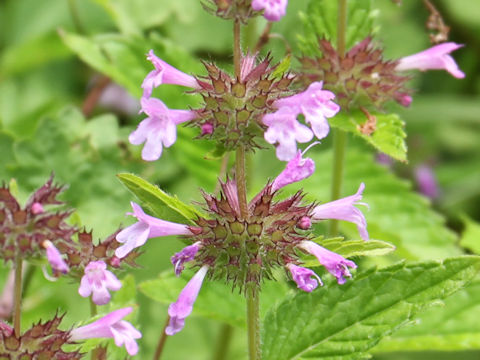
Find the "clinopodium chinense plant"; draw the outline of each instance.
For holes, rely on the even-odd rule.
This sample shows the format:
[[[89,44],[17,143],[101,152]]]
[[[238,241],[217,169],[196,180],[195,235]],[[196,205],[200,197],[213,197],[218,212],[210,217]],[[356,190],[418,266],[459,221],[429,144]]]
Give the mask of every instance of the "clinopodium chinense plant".
[[[427,262],[390,264],[402,257],[410,259],[436,258],[451,231],[436,232],[444,226],[425,201],[392,176],[394,159],[407,162],[404,123],[391,109],[410,106],[415,97],[414,70],[444,69],[457,79],[465,76],[450,54],[464,46],[447,40],[449,28],[430,0],[424,0],[430,15],[427,25],[434,43],[430,49],[397,59],[389,59],[384,51],[371,0],[312,0],[296,22],[304,27],[304,34],[277,35],[278,23],[300,5],[284,0],[213,0],[189,1],[233,31],[233,51],[215,53],[194,61],[183,61],[182,45],[163,39],[174,28],[168,18],[181,9],[181,1],[161,1],[161,21],[140,2],[104,0],[97,3],[121,30],[121,34],[91,37],[59,30],[62,41],[102,74],[84,101],[83,114],[88,118],[97,102],[125,108],[130,97],[106,91],[122,91],[109,82],[116,81],[141,98],[134,100],[141,119],[118,130],[110,117],[89,121],[76,113],[58,129],[46,119],[38,122],[40,146],[32,146],[22,124],[13,126],[1,111],[1,152],[14,142],[0,171],[34,175],[40,167],[36,152],[72,151],[94,169],[89,176],[76,157],[63,162],[79,178],[77,184],[93,181],[88,190],[94,203],[105,201],[96,195],[107,192],[109,213],[95,213],[96,205],[88,206],[90,218],[107,223],[107,214],[116,216],[116,230],[99,240],[83,217],[67,203],[66,187],[55,184],[53,175],[24,202],[14,180],[0,187],[0,254],[9,272],[0,299],[0,360],[39,360],[148,358],[149,351],[141,349],[159,337],[153,360],[159,360],[171,336],[210,339],[209,324],[201,329],[189,315],[196,314],[224,321],[213,353],[199,358],[229,359],[228,345],[232,338],[232,325],[247,329],[246,352],[250,360],[337,359],[361,359],[384,338],[380,351],[388,351],[429,341],[451,350],[444,336],[463,338],[465,331],[452,326],[454,337],[441,324],[451,318],[435,312],[437,332],[428,321],[421,322],[419,342],[411,332],[396,340],[393,331],[412,321],[417,313],[463,287],[479,271],[480,263],[475,255]],[[107,171],[124,167],[156,175],[177,190],[189,172],[181,166],[202,168],[190,179],[206,180],[182,196],[196,199],[185,203],[132,173],[119,173],[118,178],[135,196],[127,225],[118,228],[129,194],[118,195],[102,181]],[[433,169],[425,163],[413,167],[419,190],[435,201],[442,197]],[[0,61],[1,77],[33,65],[32,61],[11,62],[19,53],[17,48]],[[166,243],[173,236],[183,243],[178,252],[152,254],[152,237]],[[66,290],[57,300],[30,283],[37,279]],[[83,25],[74,0],[68,6],[79,33],[91,34]],[[154,279],[160,269],[144,265],[143,252],[170,269]],[[136,286],[134,276],[126,273],[136,268],[151,278]],[[197,359],[197,354],[186,347],[170,358]],[[10,164],[16,158],[29,160],[34,171]],[[80,191],[71,203],[79,207],[91,200]],[[468,236],[460,244],[474,252],[479,249]],[[364,256],[384,255],[396,249],[402,250],[379,261]],[[164,307],[144,306],[148,297],[163,303]],[[62,133],[50,148],[46,138],[57,131]],[[9,137],[18,128],[23,129],[18,144]],[[79,309],[69,309],[65,299],[74,298]],[[374,147],[382,167],[362,141]],[[460,254],[455,242],[444,252]],[[135,305],[136,288],[146,296]],[[137,309],[146,321],[142,327],[136,317]],[[203,56],[203,48],[186,46]],[[199,39],[191,30],[184,38]],[[478,342],[464,340],[459,347]],[[478,300],[473,294],[468,309]],[[45,299],[46,307],[35,307]],[[327,199],[325,186],[332,191]],[[15,89],[8,83],[2,89]]]

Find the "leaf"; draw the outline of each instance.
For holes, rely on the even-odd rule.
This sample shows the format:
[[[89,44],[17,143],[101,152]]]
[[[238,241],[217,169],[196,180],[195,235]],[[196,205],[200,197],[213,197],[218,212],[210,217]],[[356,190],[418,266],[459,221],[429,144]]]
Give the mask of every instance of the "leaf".
[[[472,251],[476,254],[480,254],[480,224],[476,222],[465,216],[463,219],[465,226],[460,242],[460,245]]]
[[[369,241],[359,240],[345,240],[341,237],[337,238],[323,239],[321,237],[313,240],[315,242],[331,251],[339,254],[346,258],[349,258],[357,256],[382,256],[392,252],[396,249],[392,244],[379,240],[370,239]],[[306,267],[313,267],[318,266],[318,260],[308,260],[304,262]]]
[[[291,63],[291,54],[286,55],[276,67],[272,74],[272,77],[277,78],[282,78],[286,72],[290,69]]]
[[[301,19],[304,26],[304,36],[299,36],[300,48],[307,55],[312,55],[319,54],[318,39],[325,38],[335,45],[337,42],[337,24],[338,2],[326,0],[310,0],[307,11],[307,14],[301,13]],[[373,8],[371,0],[351,0],[347,2],[347,17],[346,44],[347,50],[356,43],[375,33],[374,20],[376,13]]]
[[[354,279],[341,286],[334,284],[318,289],[311,293],[299,293],[283,302],[277,307],[269,312],[265,318],[263,330],[263,360],[310,359],[356,359],[368,357],[367,351],[377,344],[382,338],[403,326],[413,319],[415,315],[462,288],[480,270],[480,258],[472,256],[466,256],[435,262],[429,262],[406,265],[402,263],[387,268],[370,271],[356,275]]]
[[[244,328],[246,326],[245,307],[246,306],[243,294],[233,291],[231,286],[217,281],[210,281],[206,279],[203,284],[200,292],[194,306],[193,314],[209,318],[227,323],[233,326]],[[191,271],[184,271],[180,277],[175,277],[172,271],[168,270],[160,274],[158,278],[142,282],[139,286],[140,291],[148,297],[163,304],[169,304],[176,301],[180,292],[192,276]],[[282,298],[287,291],[287,288],[283,282],[267,281],[262,285],[261,300],[261,314],[265,314],[269,308],[271,308],[276,301]]]
[[[388,337],[382,340],[379,345],[372,349],[374,353],[380,353],[398,351],[426,351],[434,349],[438,351],[446,351],[480,349],[480,324],[478,320],[480,316],[480,281],[476,280],[463,289],[452,296],[445,300],[444,306],[436,307],[429,309],[422,314],[415,323],[402,329],[391,337]]]
[[[405,123],[395,114],[370,113],[376,118],[376,129],[371,135],[363,134],[360,130],[360,125],[366,122],[366,116],[360,111],[355,111],[350,113],[341,112],[333,118],[329,120],[330,125],[352,133],[362,138],[368,143],[378,150],[400,161],[407,161],[407,147],[405,142],[406,134],[404,130]]]
[[[148,207],[156,217],[166,220],[176,222],[185,222],[186,220],[190,222],[198,217],[204,217],[206,216],[193,207],[182,202],[175,196],[169,195],[156,186],[133,174],[122,173],[117,175],[121,182],[140,200],[142,204]]]

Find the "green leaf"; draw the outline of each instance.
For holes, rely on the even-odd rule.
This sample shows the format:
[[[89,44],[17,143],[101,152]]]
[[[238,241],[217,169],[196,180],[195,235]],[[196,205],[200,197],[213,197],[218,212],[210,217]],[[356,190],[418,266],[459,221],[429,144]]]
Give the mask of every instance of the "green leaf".
[[[363,134],[360,130],[360,125],[365,123],[367,120],[364,114],[360,111],[355,111],[351,113],[341,112],[333,118],[329,120],[330,125],[359,136],[378,150],[400,161],[407,161],[407,147],[405,142],[406,134],[404,130],[405,123],[395,114],[370,113],[376,118],[376,129],[371,135]]]
[[[282,59],[282,60],[275,69],[272,74],[273,77],[275,78],[279,78],[283,77],[286,72],[290,69],[291,63],[291,54],[288,54],[287,56]]]
[[[299,36],[300,48],[307,55],[312,55],[319,54],[318,39],[325,38],[335,45],[337,41],[337,26],[338,2],[326,0],[310,0],[306,14],[302,13],[301,18],[304,28],[304,36]],[[351,0],[347,2],[347,14],[346,47],[348,49],[358,42],[364,39],[375,32],[374,20],[376,16],[371,0]]]
[[[465,288],[445,300],[444,306],[436,307],[429,309],[422,314],[415,323],[402,329],[393,335],[382,340],[379,345],[371,350],[375,353],[379,353],[397,351],[428,351],[434,349],[438,351],[446,351],[480,349],[480,323],[478,320],[480,316],[480,281],[476,280]]]
[[[476,254],[480,254],[480,224],[476,222],[465,216],[463,219],[465,226],[460,242],[460,245],[472,251]]]
[[[142,204],[148,207],[155,216],[165,220],[177,222],[185,222],[186,220],[190,222],[198,217],[204,217],[206,216],[193,207],[182,202],[175,196],[169,195],[156,186],[141,178],[133,174],[122,173],[117,175],[121,182],[140,200]]]
[[[204,317],[224,322],[237,327],[246,327],[245,306],[246,306],[243,294],[233,291],[231,286],[217,281],[210,281],[206,279],[203,284],[197,300],[195,302],[193,314]],[[139,286],[140,291],[145,295],[158,302],[164,304],[169,304],[176,301],[180,292],[192,276],[191,271],[184,271],[180,277],[176,277],[170,269],[160,274],[158,278],[142,282]],[[288,291],[284,282],[268,281],[263,284],[262,289],[261,314],[265,314],[277,301],[281,299]]]
[[[392,244],[379,240],[370,239],[369,241],[359,240],[345,240],[341,237],[337,238],[323,239],[321,237],[312,240],[329,250],[339,254],[346,258],[349,258],[357,256],[382,256],[392,252],[396,249]],[[308,260],[304,262],[306,267],[313,267],[318,266],[318,260]]]
[[[435,262],[429,262],[406,265],[402,263],[386,268],[355,275],[354,279],[341,286],[334,284],[318,289],[311,293],[298,293],[270,311],[265,318],[263,330],[263,360],[310,359],[356,359],[368,357],[367,352],[383,338],[412,320],[415,315],[462,288],[480,270],[480,257],[466,256]]]

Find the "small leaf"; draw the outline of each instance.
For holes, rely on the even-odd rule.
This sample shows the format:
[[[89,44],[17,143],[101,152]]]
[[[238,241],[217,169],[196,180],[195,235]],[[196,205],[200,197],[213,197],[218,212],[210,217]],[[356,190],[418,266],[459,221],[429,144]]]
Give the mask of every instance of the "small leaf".
[[[357,256],[382,256],[390,253],[395,250],[395,246],[387,242],[379,240],[373,240],[371,239],[367,241],[361,240],[345,240],[341,237],[337,238],[332,238],[323,240],[321,237],[313,240],[322,246],[346,258],[349,258]],[[304,262],[306,267],[314,267],[319,265],[317,260],[313,259]]]
[[[360,111],[355,111],[351,113],[341,112],[337,115],[329,120],[330,125],[352,133],[362,138],[368,143],[372,145],[378,150],[398,160],[406,162],[407,158],[407,147],[405,142],[406,134],[404,130],[404,122],[395,114],[391,114],[371,113],[376,119],[376,127],[371,135],[364,134],[360,130],[360,125],[367,120],[364,114]]]
[[[480,224],[476,222],[465,216],[463,219],[465,226],[460,242],[460,245],[472,251],[476,254],[480,254]]]
[[[187,221],[191,222],[198,217],[204,217],[206,216],[193,207],[182,202],[175,196],[169,195],[156,186],[133,174],[122,173],[117,175],[121,182],[141,201],[142,205],[148,207],[155,216],[164,220],[183,223],[187,220]]]
[[[282,59],[282,60],[276,67],[272,74],[273,79],[274,78],[282,78],[286,72],[290,69],[291,63],[291,55],[289,54]]]
[[[415,315],[460,289],[475,276],[480,268],[480,258],[475,256],[464,256],[436,262],[427,262],[408,265],[402,263],[386,268],[355,275],[354,279],[341,286],[333,283],[309,293],[298,293],[270,311],[265,318],[263,329],[263,360],[310,359],[356,359],[368,357],[367,351],[377,344],[380,340],[411,321]]]

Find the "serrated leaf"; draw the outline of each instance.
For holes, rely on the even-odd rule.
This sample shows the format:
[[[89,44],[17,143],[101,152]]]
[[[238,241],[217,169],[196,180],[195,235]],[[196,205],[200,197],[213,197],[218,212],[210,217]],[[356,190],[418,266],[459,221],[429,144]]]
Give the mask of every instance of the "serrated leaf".
[[[194,306],[193,315],[197,315],[224,322],[233,326],[244,328],[246,326],[245,307],[245,300],[243,294],[233,291],[231,286],[217,281],[210,281],[206,279],[203,284],[200,292]],[[139,286],[140,291],[145,295],[154,300],[163,304],[169,304],[177,300],[179,294],[193,274],[189,271],[184,271],[180,277],[176,277],[172,271],[166,271],[160,274],[158,278],[142,282]],[[283,282],[267,281],[262,285],[261,299],[261,314],[265,314],[269,308],[270,308],[287,293],[288,289]]]
[[[181,201],[175,196],[168,195],[158,187],[139,177],[133,174],[122,173],[117,175],[121,182],[141,201],[142,205],[148,207],[155,216],[164,220],[182,223],[186,221],[191,222],[198,217],[204,217],[206,216],[192,206],[186,204]]]
[[[379,345],[371,350],[375,353],[380,353],[398,351],[428,351],[434,349],[438,351],[447,351],[480,349],[480,324],[478,320],[480,316],[480,282],[476,280],[457,293],[446,299],[443,306],[431,308],[421,315],[415,323],[404,328],[393,335],[382,340]]]
[[[299,36],[300,48],[307,55],[312,55],[319,54],[318,39],[325,38],[335,45],[337,41],[337,26],[338,2],[326,0],[310,0],[307,10],[307,14],[301,14],[302,22],[304,26],[304,36]],[[356,43],[364,39],[375,32],[374,20],[376,13],[373,8],[371,0],[351,0],[347,2],[347,15],[346,46],[348,50]]]
[[[359,240],[345,240],[341,237],[339,238],[321,239],[323,238],[313,239],[313,241],[333,252],[337,253],[345,258],[349,258],[357,256],[382,256],[390,253],[395,250],[395,246],[387,242],[370,239],[369,241]],[[317,260],[312,260],[304,261],[305,267],[314,267],[319,265]]]
[[[395,114],[370,113],[376,118],[376,130],[370,135],[362,133],[360,126],[366,122],[366,116],[360,111],[355,111],[350,113],[341,112],[337,115],[329,120],[330,125],[352,133],[360,137],[379,151],[384,153],[398,160],[406,162],[407,158],[407,147],[405,142],[406,134],[404,130],[405,123],[401,120],[399,116]]]
[[[415,315],[462,288],[468,281],[474,277],[480,268],[480,257],[465,256],[436,262],[429,262],[406,265],[402,263],[386,268],[355,275],[353,280],[341,286],[333,283],[310,293],[299,293],[270,311],[265,318],[263,330],[263,360],[312,359],[357,359],[367,357],[367,351],[377,344],[381,338],[390,334],[412,320]]]

